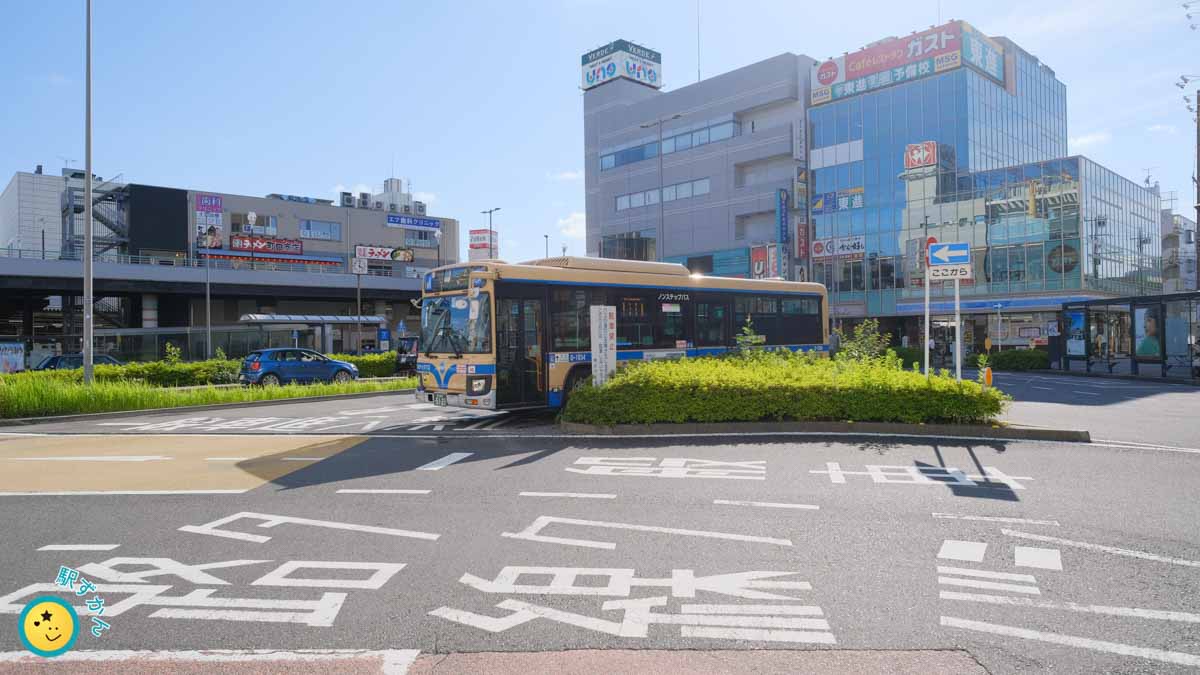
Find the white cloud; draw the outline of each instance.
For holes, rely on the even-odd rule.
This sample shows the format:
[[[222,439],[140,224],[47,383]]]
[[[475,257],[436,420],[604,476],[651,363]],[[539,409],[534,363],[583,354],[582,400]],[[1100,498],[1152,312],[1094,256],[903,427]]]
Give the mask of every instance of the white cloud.
[[[1146,131],[1153,133],[1159,132],[1162,133],[1174,134],[1177,132],[1177,128],[1173,125],[1163,124],[1155,124],[1147,127]]]
[[[585,214],[582,212],[573,212],[566,217],[558,219],[557,223],[560,229],[561,234],[571,239],[583,239],[586,234],[586,229]]]
[[[1112,138],[1111,133],[1106,130],[1069,138],[1069,148],[1072,153],[1091,147],[1102,145],[1108,143]]]
[[[568,170],[548,173],[547,178],[551,180],[564,182],[581,180],[584,176],[584,172],[581,168],[577,170]]]

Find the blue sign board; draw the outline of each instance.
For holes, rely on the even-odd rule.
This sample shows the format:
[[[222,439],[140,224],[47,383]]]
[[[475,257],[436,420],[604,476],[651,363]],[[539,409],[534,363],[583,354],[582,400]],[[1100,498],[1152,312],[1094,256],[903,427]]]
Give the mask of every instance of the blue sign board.
[[[378,329],[377,334],[378,342],[381,344],[390,340],[390,330],[387,328],[382,328],[382,327]]]
[[[789,194],[787,189],[778,189],[777,194],[776,215],[777,219],[778,235],[778,242],[782,244],[790,243],[789,206]]]
[[[937,243],[929,245],[929,265],[934,266],[968,264],[971,262],[970,253],[970,245],[965,242],[950,242],[946,243]]]
[[[387,226],[390,227],[431,230],[440,230],[440,220],[432,218],[425,218],[405,215],[389,214],[387,217]]]

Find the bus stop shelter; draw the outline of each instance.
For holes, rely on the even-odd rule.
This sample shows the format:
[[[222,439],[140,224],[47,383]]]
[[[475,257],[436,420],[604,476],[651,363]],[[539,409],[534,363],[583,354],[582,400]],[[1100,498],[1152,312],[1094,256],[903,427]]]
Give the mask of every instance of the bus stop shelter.
[[[333,335],[331,329],[335,326],[350,326],[361,334],[364,326],[370,326],[373,331],[387,326],[387,318],[377,315],[303,315],[281,314],[245,314],[240,317],[239,321],[244,324],[260,326],[301,325],[320,330],[321,351],[325,353],[333,352]]]
[[[1063,333],[1065,340],[1064,369],[1092,373],[1175,379],[1195,381],[1200,380],[1200,292],[1103,299],[1063,304]]]

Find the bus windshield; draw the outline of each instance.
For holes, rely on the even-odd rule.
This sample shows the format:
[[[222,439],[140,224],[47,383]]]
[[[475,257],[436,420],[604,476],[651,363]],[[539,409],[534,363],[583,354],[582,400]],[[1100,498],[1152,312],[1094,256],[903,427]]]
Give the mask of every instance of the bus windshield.
[[[473,299],[464,294],[425,298],[422,305],[420,344],[425,354],[438,353],[470,354],[491,353],[491,318],[489,293],[480,293]]]

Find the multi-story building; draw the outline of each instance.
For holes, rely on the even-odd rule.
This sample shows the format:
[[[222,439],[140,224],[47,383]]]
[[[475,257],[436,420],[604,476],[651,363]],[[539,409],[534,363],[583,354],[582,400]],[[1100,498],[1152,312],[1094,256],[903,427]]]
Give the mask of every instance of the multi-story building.
[[[875,316],[897,340],[917,341],[923,312],[924,244],[931,239],[971,243],[975,277],[962,288],[967,344],[982,348],[985,336],[1000,344],[1036,344],[1057,331],[1057,313],[1063,301],[1154,292],[1161,288],[1158,193],[1125,179],[1085,158],[1068,156],[1065,87],[1050,68],[1005,37],[989,38],[965,22],[954,21],[901,38],[888,38],[824,63],[790,53],[665,94],[638,82],[619,79],[596,84],[585,93],[585,115],[589,251],[605,256],[656,258],[684,262],[701,271],[719,274],[812,278],[830,287],[831,315],[839,322]],[[695,109],[718,109],[734,122],[731,136],[713,145],[668,154],[668,140]],[[682,204],[654,201],[674,183],[711,177],[708,193],[684,211]],[[631,250],[609,242],[662,235],[665,220],[666,245]],[[935,313],[952,311],[950,283],[930,288]],[[657,146],[657,120],[663,120],[663,152]],[[729,263],[707,265],[709,254]]]
[[[1161,214],[1162,221],[1163,293],[1175,293],[1198,290],[1198,284],[1196,223],[1187,217],[1174,212],[1175,195],[1171,194],[1165,201]]]
[[[410,300],[418,297],[423,273],[440,264],[456,262],[459,245],[457,220],[426,215],[424,205],[402,190],[399,179],[390,179],[380,194],[343,195],[339,206],[331,200],[276,194],[260,197],[106,181],[94,179],[95,309],[97,348],[123,358],[156,358],[167,340],[183,347],[186,355],[200,358],[208,349],[208,326],[214,329],[213,345],[233,356],[263,345],[302,343],[320,349],[342,351],[384,347],[390,337],[417,328]],[[66,169],[61,176],[18,172],[0,198],[0,256],[0,341],[23,341],[32,360],[49,353],[80,351],[82,331],[80,254],[83,248],[83,172]],[[242,318],[254,314],[309,316],[317,318],[249,325]],[[378,316],[377,326],[360,328],[343,317]],[[354,261],[366,264],[356,275]]]
[[[659,55],[621,40],[584,55],[585,167],[587,246],[588,255],[645,260],[667,260],[685,263],[695,271],[728,276],[750,276],[750,246],[778,241],[776,206],[779,188],[791,190],[797,162],[793,149],[805,145],[792,137],[803,125],[810,58],[788,53],[666,93],[662,92]],[[589,80],[589,74],[610,72],[614,74]]]

